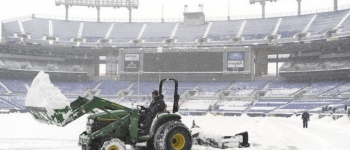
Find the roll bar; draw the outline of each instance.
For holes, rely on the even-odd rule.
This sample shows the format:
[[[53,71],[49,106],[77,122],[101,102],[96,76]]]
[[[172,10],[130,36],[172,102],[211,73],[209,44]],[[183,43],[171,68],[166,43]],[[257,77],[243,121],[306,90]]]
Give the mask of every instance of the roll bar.
[[[178,102],[180,97],[178,94],[178,81],[175,79],[163,79],[160,81],[159,88],[159,95],[160,95],[162,99],[164,99],[164,95],[162,94],[162,90],[163,82],[166,81],[171,81],[171,80],[175,82],[174,96],[173,109],[173,113],[174,113],[178,112],[179,108]]]

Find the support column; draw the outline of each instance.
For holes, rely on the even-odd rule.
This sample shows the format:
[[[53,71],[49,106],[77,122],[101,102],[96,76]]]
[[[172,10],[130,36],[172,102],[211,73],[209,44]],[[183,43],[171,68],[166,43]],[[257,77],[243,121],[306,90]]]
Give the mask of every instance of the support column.
[[[255,66],[254,68],[255,64],[255,55],[254,57],[255,53],[254,49],[251,48],[250,51],[251,56],[250,61],[251,65],[250,63],[251,67],[250,65],[251,76],[251,80],[253,81],[255,76]]]
[[[97,9],[97,22],[100,22],[100,7],[96,7]]]
[[[92,74],[96,76],[100,76],[99,73],[99,68],[100,70],[99,65],[101,63],[98,63],[94,65],[93,73]],[[94,58],[95,61],[97,62],[101,61],[99,59],[99,56],[95,55]]]
[[[339,0],[334,0],[334,11],[338,11],[338,2],[337,1]]]
[[[162,5],[162,17],[161,22],[164,23],[163,12],[164,14],[163,7],[163,3]]]
[[[132,7],[128,7],[129,13],[129,23],[133,22],[132,21]]]
[[[228,13],[227,20],[230,21],[230,11],[229,13],[230,7],[229,8],[230,4],[228,1]]]
[[[301,13],[301,0],[297,0],[298,4],[298,14],[300,17]]]
[[[276,57],[276,76],[279,76],[278,68],[279,70],[278,66],[279,60],[279,56],[277,52]]]
[[[66,11],[66,15],[65,16],[66,18],[64,19],[68,20],[68,15],[69,5],[65,5]]]
[[[261,2],[260,3],[262,7],[262,17],[264,20],[265,16],[265,3],[266,5],[265,1]]]

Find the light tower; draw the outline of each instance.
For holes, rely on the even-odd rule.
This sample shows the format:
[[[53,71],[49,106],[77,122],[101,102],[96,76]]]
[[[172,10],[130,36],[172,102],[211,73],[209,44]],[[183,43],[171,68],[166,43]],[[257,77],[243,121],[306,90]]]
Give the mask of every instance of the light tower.
[[[301,13],[301,0],[297,0],[298,4],[298,14],[300,17]]]
[[[228,0],[228,14],[227,19],[229,22],[230,18],[230,2]]]
[[[96,7],[97,11],[97,22],[100,22],[100,8],[103,7],[110,7],[117,8],[124,7],[128,9],[129,11],[129,22],[132,22],[132,9],[137,9],[139,4],[139,0],[55,0],[56,7],[57,6],[64,5],[66,9],[66,20],[68,20],[69,11],[68,13],[69,7],[76,6],[85,6],[93,8]]]
[[[249,0],[250,2],[250,4],[255,4],[255,2],[259,2],[261,4],[262,8],[262,18],[265,18],[265,5],[267,1],[274,2],[278,1],[276,0]]]
[[[334,11],[338,11],[338,0],[334,0]]]

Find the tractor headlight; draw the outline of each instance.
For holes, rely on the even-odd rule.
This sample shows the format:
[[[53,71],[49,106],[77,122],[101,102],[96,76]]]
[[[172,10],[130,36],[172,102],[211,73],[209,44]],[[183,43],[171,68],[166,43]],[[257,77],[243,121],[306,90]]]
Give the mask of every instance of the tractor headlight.
[[[88,122],[91,126],[94,122],[94,120],[92,119],[88,119]]]
[[[86,133],[90,134],[91,132],[91,127],[92,126],[88,125],[86,127]]]
[[[86,131],[87,133],[91,133],[91,128],[94,121],[92,120],[94,119],[88,119],[87,122],[86,127]]]

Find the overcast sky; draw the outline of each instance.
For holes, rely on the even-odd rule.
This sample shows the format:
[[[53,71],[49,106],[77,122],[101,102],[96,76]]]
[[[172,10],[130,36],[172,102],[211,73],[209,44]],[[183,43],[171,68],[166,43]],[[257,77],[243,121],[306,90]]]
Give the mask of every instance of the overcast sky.
[[[140,0],[139,8],[133,11],[133,18],[145,18],[149,19],[153,18],[157,19],[161,18],[162,4],[164,5],[164,18],[182,18],[182,14],[184,9],[183,6],[187,4],[190,12],[194,12],[198,10],[198,4],[203,4],[206,17],[226,17],[228,10],[228,2],[230,2],[230,16],[255,15],[261,15],[261,8],[260,4],[250,5],[249,0]],[[64,17],[65,13],[65,9],[64,6],[55,6],[55,0],[0,0],[0,20],[8,19],[35,14],[43,14],[47,15],[60,16]],[[277,2],[268,2],[266,5],[266,14],[289,12],[297,12],[297,4],[296,0],[280,0]],[[302,10],[310,10],[324,8],[333,8],[333,0],[302,0]],[[96,18],[96,9],[76,6],[70,8],[70,17]],[[128,18],[128,12],[126,8],[115,9],[111,8],[101,8],[101,18]],[[350,4],[350,0],[338,0],[338,5],[341,6]]]

